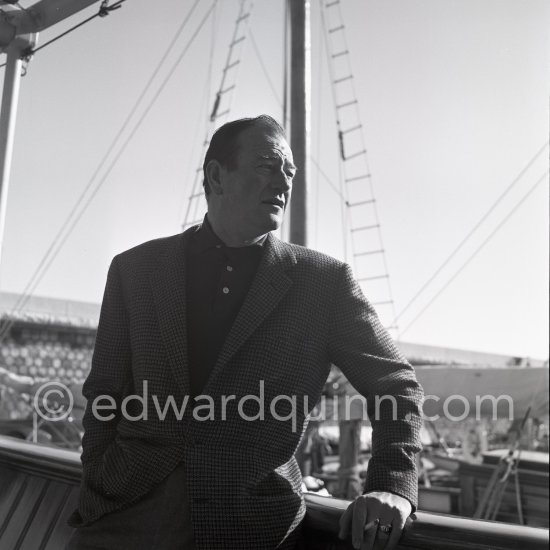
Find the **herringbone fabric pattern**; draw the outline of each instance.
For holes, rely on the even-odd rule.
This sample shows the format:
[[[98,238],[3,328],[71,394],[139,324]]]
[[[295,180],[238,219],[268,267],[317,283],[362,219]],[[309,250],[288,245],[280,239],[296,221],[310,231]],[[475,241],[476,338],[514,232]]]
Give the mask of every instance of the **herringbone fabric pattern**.
[[[83,390],[89,404],[84,420],[83,462],[84,472],[80,504],[80,516],[88,523],[110,511],[130,505],[170,473],[181,460],[185,463],[197,548],[228,549],[292,548],[295,530],[306,512],[300,490],[301,476],[293,455],[300,440],[307,416],[319,398],[332,361],[341,368],[353,385],[371,401],[375,394],[393,394],[398,400],[398,420],[391,420],[389,407],[382,406],[380,421],[373,421],[375,453],[369,466],[367,490],[385,490],[400,494],[415,504],[417,486],[414,455],[419,449],[419,408],[422,393],[411,367],[398,352],[352,277],[349,267],[333,258],[305,248],[284,243],[269,235],[256,277],[222,349],[203,393],[210,398],[197,398],[194,419],[190,400],[181,420],[170,407],[163,421],[158,413],[171,397],[179,409],[189,391],[186,346],[185,276],[184,249],[194,227],[182,235],[151,241],[115,257],[108,276],[91,372]],[[126,395],[143,395],[143,384],[147,382],[147,419],[132,420],[117,414],[109,422],[95,419],[90,406],[96,396],[109,393],[119,406]],[[263,391],[264,419],[250,420],[260,412],[258,403],[249,398],[238,411],[239,400],[246,395],[260,396]],[[293,395],[297,410],[294,420],[276,420],[269,406],[281,394],[274,411],[280,419],[292,412]],[[138,418],[144,407],[136,398],[128,403],[128,412]],[[114,411],[100,410],[104,417]]]

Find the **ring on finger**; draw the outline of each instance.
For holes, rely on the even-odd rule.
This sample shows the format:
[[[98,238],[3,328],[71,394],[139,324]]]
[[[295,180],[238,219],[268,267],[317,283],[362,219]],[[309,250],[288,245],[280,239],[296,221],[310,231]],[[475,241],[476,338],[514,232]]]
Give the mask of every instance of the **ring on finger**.
[[[378,526],[379,520],[374,520],[369,522],[364,526],[364,532],[368,531],[374,527]]]
[[[383,532],[385,534],[390,534],[392,530],[392,525],[380,525],[379,527],[379,531]]]

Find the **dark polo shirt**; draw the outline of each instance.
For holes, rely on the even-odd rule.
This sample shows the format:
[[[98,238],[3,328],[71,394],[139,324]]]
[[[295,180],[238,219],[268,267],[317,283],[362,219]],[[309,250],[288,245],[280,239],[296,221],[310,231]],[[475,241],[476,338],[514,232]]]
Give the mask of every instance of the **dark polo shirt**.
[[[192,396],[200,395],[204,390],[217,358],[248,292],[261,260],[265,238],[261,242],[248,246],[236,248],[227,246],[217,237],[205,216],[203,225],[192,237],[186,251],[186,282],[188,357],[190,384]]]

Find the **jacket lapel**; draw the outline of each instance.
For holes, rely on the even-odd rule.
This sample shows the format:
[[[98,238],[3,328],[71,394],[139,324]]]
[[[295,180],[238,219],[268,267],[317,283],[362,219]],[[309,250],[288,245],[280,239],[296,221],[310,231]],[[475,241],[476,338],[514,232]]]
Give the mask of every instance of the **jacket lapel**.
[[[186,247],[192,234],[201,227],[195,226],[186,231],[172,242],[159,262],[159,266],[153,273],[151,277],[151,285],[156,305],[160,331],[175,380],[185,395],[189,393],[190,386],[188,368],[187,339],[186,294],[185,255]]]
[[[204,392],[206,394],[216,376],[232,357],[274,309],[292,285],[292,280],[285,272],[297,262],[294,254],[289,246],[269,233],[264,246],[264,252],[258,270],[242,306],[221,350]]]

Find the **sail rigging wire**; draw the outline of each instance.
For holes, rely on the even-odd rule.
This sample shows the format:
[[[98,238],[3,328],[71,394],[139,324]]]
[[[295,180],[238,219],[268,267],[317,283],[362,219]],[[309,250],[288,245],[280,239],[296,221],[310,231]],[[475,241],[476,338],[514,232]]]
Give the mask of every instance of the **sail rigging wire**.
[[[246,33],[239,37],[238,35],[241,23],[248,24],[254,3],[252,0],[249,4],[247,13],[244,8],[248,0],[240,0],[239,11],[235,24],[233,35],[229,45],[227,58],[222,73],[221,83],[216,94],[212,111],[206,125],[205,137],[203,141],[203,145],[201,159],[203,158],[209,143],[209,137],[218,119],[225,119],[230,114],[233,98],[233,92],[235,88],[241,64],[239,58],[232,61],[232,55],[235,47],[239,46],[238,51],[240,55],[242,49],[242,45],[246,38]],[[198,210],[204,195],[201,189],[201,185],[202,163],[195,170],[195,175],[192,187],[192,191],[187,203],[187,208],[182,225],[184,229],[203,220],[198,219]],[[222,98],[229,94],[228,104],[226,109],[220,113],[218,113]],[[227,75],[235,73],[235,83],[231,85],[225,86]]]
[[[337,192],[342,199],[340,205],[342,225],[342,241],[344,254],[344,258],[347,262],[348,254],[348,243],[347,236],[349,220],[348,218],[349,210],[347,207],[348,199],[345,188],[343,184],[342,156],[338,155],[338,172],[340,188]],[[325,53],[329,78],[331,85],[330,89],[334,107],[335,118],[339,127],[336,92],[332,84],[335,79],[332,66],[330,62],[330,56],[328,40],[325,33],[327,27],[323,7],[320,10],[319,27],[320,26],[319,32],[321,35]],[[330,181],[325,174],[321,172],[325,177],[326,181],[330,183]]]
[[[287,129],[286,112],[286,103],[287,99],[286,94],[286,67],[285,67],[287,60],[286,43],[287,39],[287,15],[286,11],[287,7],[287,3],[285,1],[285,10],[283,18],[284,23],[283,44],[283,97],[282,101],[270,76],[254,36],[251,25],[248,28],[248,34],[255,54],[263,73],[276,101],[281,108],[282,114],[282,122],[283,128]],[[284,231],[285,219],[281,225],[281,231]]]
[[[393,324],[395,324],[416,300],[421,296],[424,291],[462,248],[466,243],[507,195],[523,177],[525,174],[549,144],[548,140],[535,154],[516,176],[485,213],[481,217],[474,226],[430,277],[415,294],[401,311],[394,319]]]
[[[207,114],[208,104],[212,91],[213,66],[213,62],[216,44],[217,32],[217,9],[218,5],[216,5],[213,12],[212,19],[212,23],[209,59],[205,85],[195,127],[195,130],[192,135],[197,136],[201,134],[203,122]],[[178,211],[178,215],[177,219],[179,224],[184,215],[185,208],[188,200],[188,185],[183,185],[182,194]],[[190,155],[186,166],[191,166],[196,158],[196,147],[202,148],[203,144],[196,140],[192,140],[192,146]],[[208,121],[203,131],[208,132]]]
[[[289,63],[288,49],[289,41],[288,37],[289,17],[289,4],[290,0],[286,0],[284,4],[283,23],[283,71],[282,69],[283,84],[282,120],[284,130],[288,130],[289,122],[288,96],[289,80],[288,76],[289,70],[288,71]]]
[[[207,87],[205,97],[205,107],[207,104],[208,100],[211,96],[212,91],[213,69],[213,63],[214,55],[216,48],[217,28],[217,13],[218,5],[216,2],[212,16],[212,31],[210,48],[210,52],[208,64],[207,77]]]
[[[443,287],[437,292],[405,328],[401,332],[402,336],[423,314],[432,304],[448,287],[492,238],[525,201],[535,190],[545,178],[549,175],[549,171],[546,171],[535,183],[528,191],[515,205],[494,229],[475,250],[447,281]]]
[[[315,158],[311,155],[311,160],[317,169],[319,173],[337,195],[338,195],[342,202],[346,200],[341,191],[331,180],[327,174],[323,171],[320,165]]]
[[[282,53],[282,86],[283,96],[281,110],[282,108],[281,119],[283,128],[287,133],[289,129],[288,99],[289,87],[289,32],[290,20],[289,16],[290,8],[289,4],[290,0],[284,0],[283,20]],[[284,216],[280,228],[280,234],[283,239],[288,234],[287,227],[288,227],[287,216]]]
[[[211,122],[215,122],[216,119],[227,114],[226,112],[218,113],[219,108],[222,95],[227,90],[224,87],[225,83],[231,68],[237,67],[237,74],[240,63],[240,58],[231,62],[231,55],[235,46],[242,43],[245,39],[246,35],[238,37],[238,33],[241,21],[248,22],[249,17],[251,12],[253,3],[250,6],[249,10],[246,14],[244,10],[246,0],[241,0],[239,10],[239,14],[235,23],[234,32],[229,48],[225,66],[222,72],[222,78],[210,118]]]
[[[37,48],[35,48],[29,52],[29,55],[33,55],[53,43],[71,33],[85,24],[98,17],[104,18],[112,12],[122,7],[122,4],[127,0],[119,0],[110,6],[108,0],[103,0],[97,13],[72,27],[66,31],[55,37]]]
[[[152,75],[124,123],[95,172],[77,201],[43,258],[10,313],[12,317],[24,308],[30,297],[60,251],[77,224],[121,157],[124,152],[174,73],[212,12],[217,0],[214,0],[212,4],[190,38],[174,64],[133,128],[104,174],[90,194],[76,218],[70,224],[70,219],[83,201],[86,193],[91,186],[108,157],[136,110],[171,49],[175,43],[176,37],[172,40],[168,49],[155,69]],[[13,324],[13,320],[7,322],[0,330],[0,343],[5,338]],[[194,4],[176,34],[178,36],[188,20],[193,10],[200,0],[196,0]],[[67,233],[62,237],[63,230],[68,227]],[[54,252],[56,244],[58,245]]]
[[[323,74],[322,67],[322,55],[317,55],[317,88],[318,92],[317,103],[317,114],[315,119],[317,122],[316,157],[320,159],[321,151],[321,108],[323,100],[323,93],[322,78]],[[320,227],[320,198],[321,194],[318,184],[315,187],[315,233],[315,246],[318,246]],[[322,48],[321,44],[324,36],[322,29],[318,29],[321,31],[317,33],[317,39],[318,41],[316,51],[321,52]],[[320,166],[316,163],[317,172],[317,181],[321,172]],[[311,161],[315,162],[311,156]],[[328,183],[332,185],[332,181]]]
[[[283,107],[282,101],[279,96],[271,79],[261,56],[256,42],[252,30],[249,26],[248,33],[254,51],[259,62],[264,75],[270,87],[274,97],[281,108]]]
[[[239,56],[242,50],[242,45],[246,38],[246,33],[239,37],[238,34],[241,23],[248,24],[254,3],[252,0],[248,6],[248,11],[245,12],[245,6],[248,0],[240,0],[238,15],[235,24],[233,35],[229,45],[226,61],[222,74],[221,82],[215,97],[214,104],[210,116],[206,122],[205,127],[205,136],[202,145],[201,159],[203,158],[209,143],[209,137],[218,119],[225,120],[230,113],[234,94],[232,93],[235,89],[241,64],[239,58],[231,62],[234,47],[238,46]],[[195,171],[195,177],[192,186],[192,192],[188,199],[186,212],[182,225],[183,229],[202,221],[199,217],[199,207],[204,196],[201,186],[202,163],[199,160],[199,165]],[[226,95],[229,96],[227,108],[223,112],[219,113],[221,102]],[[225,86],[227,75],[235,73],[235,83],[231,85]]]
[[[207,116],[209,94],[210,88],[209,83],[206,82],[200,108],[199,109],[194,133],[192,135],[196,136],[201,135],[202,131],[204,117]],[[187,192],[188,194],[188,186],[184,184],[178,211],[178,224],[184,215],[185,210],[189,202]],[[191,166],[195,159],[197,144],[202,150],[204,143],[197,140],[193,140],[193,143],[187,166]]]
[[[127,0],[119,0],[111,5],[108,4],[108,0],[103,0],[97,13],[89,17],[77,24],[50,40],[38,47],[30,50],[25,53],[25,58],[30,59],[35,54],[50,45],[90,22],[98,17],[104,18],[112,12],[122,7],[122,4]],[[23,10],[28,11],[17,3],[15,4]],[[7,63],[2,63],[0,67],[5,67]]]
[[[345,188],[345,196],[354,197],[354,201],[346,201],[346,206],[349,217],[345,220],[349,225],[351,248],[356,274],[360,283],[376,279],[385,280],[385,290],[379,289],[375,292],[376,285],[368,290],[374,306],[391,306],[387,316],[388,320],[396,317],[395,305],[384,244],[382,236],[381,226],[367,151],[352,68],[350,50],[347,43],[346,29],[339,0],[321,4],[321,19],[324,30],[325,44],[337,123],[338,138],[340,149],[340,159],[339,168],[341,172],[340,180]],[[367,229],[376,231],[378,249],[366,251],[359,251],[359,232]],[[360,264],[357,258],[366,254],[377,254],[382,263],[375,272],[371,266],[374,262],[365,265],[363,271],[369,270],[369,276],[361,277],[357,274]],[[352,208],[357,207],[361,209],[366,204],[371,210],[371,215],[375,223],[360,228],[356,226],[357,218],[352,212]],[[398,327],[392,322],[385,328],[398,332]],[[350,142],[356,145],[350,154],[346,149]],[[353,193],[355,182],[366,180]],[[354,165],[356,170],[360,168],[360,173],[350,174]],[[364,231],[362,242],[369,242]],[[373,245],[371,238],[369,248]],[[368,190],[368,198],[364,193]]]
[[[531,412],[534,408],[536,399],[538,396],[539,391],[543,386],[544,388],[544,380],[546,379],[547,375],[547,370],[545,369],[541,369],[540,376],[540,381],[535,387],[529,404],[527,410]],[[548,402],[548,396],[545,401]]]

